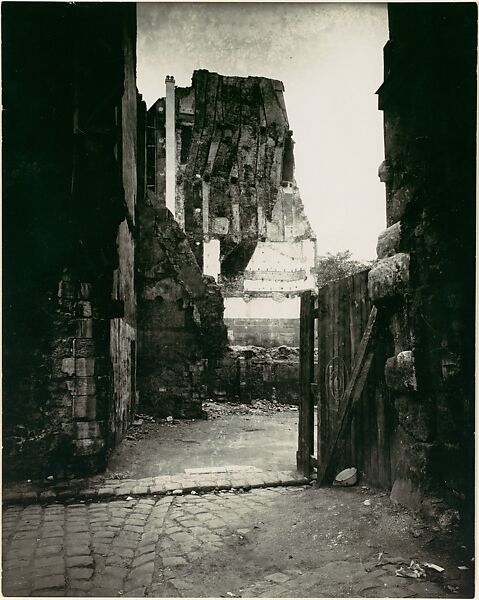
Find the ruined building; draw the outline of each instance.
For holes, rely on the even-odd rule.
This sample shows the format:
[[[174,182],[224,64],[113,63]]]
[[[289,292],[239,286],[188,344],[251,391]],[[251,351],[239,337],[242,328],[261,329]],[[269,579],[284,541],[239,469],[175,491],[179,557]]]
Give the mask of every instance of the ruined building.
[[[136,199],[142,195],[142,177],[136,177],[142,151],[138,146],[136,71],[136,6],[131,4],[6,3],[2,7],[3,135],[3,238],[5,247],[3,269],[3,460],[5,474],[32,478],[39,475],[89,472],[102,467],[107,448],[115,444],[131,421],[136,401],[136,309],[134,259]]]
[[[202,416],[202,400],[206,398],[213,371],[221,357],[226,344],[226,330],[223,320],[223,299],[219,289],[213,278],[203,274],[196,261],[185,234],[161,199],[149,190],[138,204],[137,280],[138,306],[138,388],[141,410],[157,416],[165,417],[169,416],[192,418]]]
[[[384,82],[379,90],[379,106],[384,114],[385,161],[380,168],[380,177],[386,186],[387,228],[377,243],[378,262],[369,275],[369,293],[390,336],[389,355],[384,357],[383,370],[390,396],[392,420],[390,424],[392,497],[413,508],[418,508],[424,496],[432,494],[454,503],[474,505],[474,387],[476,128],[477,5],[473,4],[393,4],[388,6],[390,38],[384,49]]]
[[[177,88],[172,76],[166,77],[166,97],[158,100],[147,112],[147,189],[164,200],[185,235],[203,272],[218,281],[224,301],[224,317],[230,344],[284,345],[299,345],[299,292],[314,287],[313,269],[315,254],[315,237],[307,219],[295,180],[292,132],[289,128],[281,82],[259,77],[227,77],[201,70],[194,72],[191,87]]]

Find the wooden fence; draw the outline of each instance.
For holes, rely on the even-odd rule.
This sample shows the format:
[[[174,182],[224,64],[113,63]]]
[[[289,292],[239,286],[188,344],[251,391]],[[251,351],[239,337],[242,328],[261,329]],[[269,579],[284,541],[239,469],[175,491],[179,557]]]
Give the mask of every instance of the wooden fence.
[[[380,316],[372,306],[368,295],[367,282],[368,270],[332,283],[320,289],[316,298],[303,295],[303,328],[307,330],[300,358],[305,362],[302,369],[302,378],[309,377],[309,384],[315,380],[315,384],[308,386],[306,380],[301,383],[304,399],[305,417],[300,424],[300,455],[304,471],[306,451],[301,454],[301,426],[303,431],[303,442],[310,439],[309,403],[307,394],[309,390],[318,408],[317,443],[317,458],[310,461],[318,466],[318,479],[330,480],[338,470],[355,465],[370,484],[388,488],[391,484],[389,434],[393,427],[391,420],[392,411],[383,373],[385,357],[389,355],[385,347]],[[313,374],[309,352],[315,320],[317,325],[318,367]],[[309,317],[311,326],[305,324]]]

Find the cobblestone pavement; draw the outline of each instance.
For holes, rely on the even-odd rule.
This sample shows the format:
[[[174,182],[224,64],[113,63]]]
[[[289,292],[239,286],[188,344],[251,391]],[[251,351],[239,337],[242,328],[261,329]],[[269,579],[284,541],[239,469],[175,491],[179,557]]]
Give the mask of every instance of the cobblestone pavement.
[[[2,499],[4,504],[59,501],[69,502],[82,500],[86,501],[109,499],[113,496],[120,498],[132,495],[168,494],[178,490],[187,493],[192,491],[203,492],[218,490],[247,490],[264,486],[295,485],[309,482],[309,480],[296,471],[261,470],[252,466],[240,466],[189,469],[190,473],[133,479],[114,479],[96,478],[46,482],[21,482],[6,483],[3,487]]]
[[[419,526],[413,517],[397,510],[380,494],[368,494],[371,504],[364,505],[364,490],[316,489],[304,486],[257,489],[242,493],[234,491],[157,497],[145,497],[88,503],[11,506],[3,510],[3,595],[26,596],[241,597],[319,597],[324,596],[403,597],[465,597],[469,590],[473,563],[469,562],[466,569],[457,569],[466,563],[453,542],[434,545],[423,525],[418,538],[410,532]],[[443,574],[427,571],[426,578],[412,579],[397,577],[394,572],[402,565],[409,565],[411,559],[436,563],[446,568]]]

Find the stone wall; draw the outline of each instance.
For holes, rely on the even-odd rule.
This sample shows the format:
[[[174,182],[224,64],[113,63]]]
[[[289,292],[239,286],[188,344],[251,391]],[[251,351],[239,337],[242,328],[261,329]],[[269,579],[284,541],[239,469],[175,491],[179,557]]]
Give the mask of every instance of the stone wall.
[[[300,298],[296,296],[286,298],[283,294],[275,293],[271,295],[267,293],[254,296],[231,290],[225,293],[225,324],[228,330],[228,341],[230,345],[245,345],[261,346],[269,348],[285,345],[299,347],[299,322]]]
[[[211,397],[219,401],[224,400],[246,403],[259,399],[275,400],[280,403],[298,404],[299,398],[299,349],[285,346],[267,348],[251,346],[230,346],[224,356],[215,369],[211,372],[212,380],[210,387]]]
[[[110,446],[119,442],[132,420],[136,406],[136,327],[135,251],[136,203],[145,190],[139,184],[138,167],[144,163],[144,158],[137,155],[144,150],[138,142],[139,121],[136,82],[136,20],[132,17],[124,26],[123,54],[124,58],[124,90],[121,102],[121,146],[117,148],[117,156],[122,166],[121,176],[124,193],[125,218],[119,227],[117,236],[118,258],[118,267],[113,274],[113,282],[112,297],[123,304],[123,312],[121,317],[111,320],[110,329],[111,391],[110,410],[108,416],[108,434]]]
[[[228,342],[232,345],[253,345],[268,348],[286,345],[299,346],[299,319],[277,319],[233,318],[224,320],[228,330]]]
[[[139,276],[138,294],[139,310],[138,333],[138,387],[141,410],[154,415],[192,418],[202,415],[201,402],[208,394],[208,369],[213,368],[226,346],[226,329],[223,322],[223,301],[218,287],[212,278],[202,275],[184,233],[164,204],[154,193],[148,192],[144,200],[139,206],[139,239],[137,253]]]
[[[389,4],[390,39],[384,50],[385,80],[379,91],[379,104],[384,113],[385,160],[380,169],[380,179],[386,183],[387,220],[388,228],[378,240],[378,262],[369,274],[369,289],[372,299],[388,323],[395,354],[386,358],[384,366],[387,384],[392,394],[397,421],[392,454],[392,498],[413,508],[418,508],[426,495],[432,494],[463,507],[474,498],[474,301],[476,122],[476,49],[477,7],[472,4],[413,5]]]
[[[122,347],[111,357],[110,348],[115,345],[114,324],[110,331],[110,321],[134,323],[131,258],[133,242],[124,222],[134,213],[135,179],[134,126],[126,128],[136,102],[135,73],[135,40],[136,18],[134,5],[2,4],[4,135],[4,205],[5,243],[3,308],[5,321],[3,398],[4,470],[6,477],[29,477],[85,472],[101,468],[113,429],[120,431],[127,423],[131,395],[125,392],[131,380],[131,362]],[[114,396],[116,416],[109,422]]]

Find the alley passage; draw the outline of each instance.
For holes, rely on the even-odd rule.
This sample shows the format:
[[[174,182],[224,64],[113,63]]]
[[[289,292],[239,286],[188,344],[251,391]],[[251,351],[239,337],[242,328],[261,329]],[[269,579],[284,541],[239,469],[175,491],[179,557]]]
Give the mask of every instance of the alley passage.
[[[446,545],[438,532],[433,532],[410,515],[395,508],[385,494],[372,493],[369,489],[319,489],[303,486],[256,489],[246,492],[226,492],[156,497],[145,497],[89,503],[12,506],[4,509],[3,532],[3,591],[4,595],[63,596],[136,596],[164,597],[179,596],[234,597],[319,597],[324,596],[407,597],[465,597],[470,590],[472,563],[468,562],[468,570],[456,568],[470,560],[465,549],[450,539]],[[418,579],[402,578],[394,574],[399,567],[409,565],[412,559],[442,565],[446,571]]]

